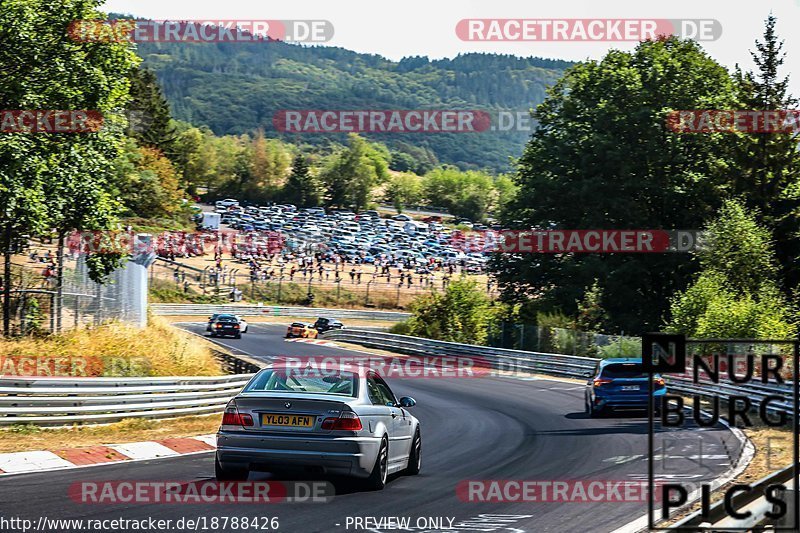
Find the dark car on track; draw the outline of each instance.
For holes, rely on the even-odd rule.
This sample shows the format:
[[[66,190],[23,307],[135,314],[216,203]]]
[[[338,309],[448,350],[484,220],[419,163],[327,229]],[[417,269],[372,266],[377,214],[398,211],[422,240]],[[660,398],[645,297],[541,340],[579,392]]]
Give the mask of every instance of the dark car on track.
[[[641,359],[631,358],[614,358],[603,360],[599,362],[586,385],[585,400],[585,412],[593,417],[612,410],[623,409],[648,409],[649,401],[648,373],[644,372]],[[663,378],[656,373],[653,377],[654,403],[656,412],[660,412],[660,401],[666,392],[666,386]]]
[[[319,333],[323,333],[330,330],[337,329],[343,329],[344,325],[338,320],[329,318],[319,317],[313,326]]]
[[[241,338],[241,334],[247,331],[247,325],[245,321],[236,315],[228,314],[218,314],[213,316],[207,328],[209,330],[212,337],[225,336],[232,336],[235,338]]]

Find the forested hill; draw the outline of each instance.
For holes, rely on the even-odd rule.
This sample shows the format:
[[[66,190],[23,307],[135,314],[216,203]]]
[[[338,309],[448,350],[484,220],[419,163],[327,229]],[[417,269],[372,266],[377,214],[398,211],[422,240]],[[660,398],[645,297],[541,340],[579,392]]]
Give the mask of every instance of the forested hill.
[[[411,57],[395,62],[376,55],[358,53],[335,47],[304,46],[279,42],[257,43],[140,43],[137,52],[156,73],[176,118],[209,127],[217,134],[236,134],[263,128],[267,136],[280,136],[271,123],[274,111],[284,109],[410,109],[431,108],[523,111],[543,101],[546,90],[571,63],[563,61],[492,54],[465,54],[452,59],[430,60],[426,57]],[[509,158],[520,155],[529,133],[488,131],[483,133],[451,134],[395,134],[379,133],[366,136],[386,143],[390,148],[419,154],[409,146],[428,148],[441,162],[455,164],[463,168],[488,168],[507,171]],[[290,134],[286,140],[316,144],[331,141],[330,134]],[[344,141],[344,135],[336,135],[333,140]]]

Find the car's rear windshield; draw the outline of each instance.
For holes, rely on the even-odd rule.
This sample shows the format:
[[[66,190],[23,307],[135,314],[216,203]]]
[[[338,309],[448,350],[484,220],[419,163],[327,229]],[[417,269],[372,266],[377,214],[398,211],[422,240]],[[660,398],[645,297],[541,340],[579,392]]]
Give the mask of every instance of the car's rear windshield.
[[[610,364],[604,367],[601,373],[602,377],[614,379],[615,378],[646,378],[647,374],[643,371],[641,363],[617,363],[615,364]]]
[[[307,326],[303,323],[293,323],[292,322],[291,327],[304,327]]]
[[[243,392],[251,392],[314,393],[334,394],[353,397],[357,397],[357,390],[358,376],[353,372],[333,370],[295,369],[286,369],[282,368],[264,370],[244,388]]]
[[[226,315],[222,315],[217,318],[217,321],[222,322],[236,322],[238,321],[236,317],[234,316]]]

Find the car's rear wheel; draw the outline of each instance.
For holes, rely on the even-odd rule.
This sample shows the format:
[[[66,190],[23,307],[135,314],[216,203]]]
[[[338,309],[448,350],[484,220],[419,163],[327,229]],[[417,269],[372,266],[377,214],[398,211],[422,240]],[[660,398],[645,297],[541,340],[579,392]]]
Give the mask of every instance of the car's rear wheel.
[[[234,338],[239,339],[241,339],[241,333],[236,333],[238,334],[235,334]]]
[[[215,458],[215,476],[218,481],[245,481],[248,479],[249,473],[248,469],[244,467],[240,467],[228,468],[223,467],[218,458]]]
[[[388,474],[388,440],[384,437],[381,442],[377,457],[371,473],[366,482],[366,487],[370,490],[381,490],[385,487]]]
[[[417,429],[413,440],[406,470],[406,474],[411,475],[415,475],[419,474],[421,467],[421,438],[419,429]]]

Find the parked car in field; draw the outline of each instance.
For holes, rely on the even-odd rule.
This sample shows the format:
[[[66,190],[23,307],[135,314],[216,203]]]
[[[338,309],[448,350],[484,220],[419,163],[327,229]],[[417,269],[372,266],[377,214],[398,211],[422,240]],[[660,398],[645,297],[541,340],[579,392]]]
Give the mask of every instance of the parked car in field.
[[[212,337],[223,336],[232,336],[236,338],[240,338],[242,333],[247,332],[247,322],[242,318],[236,315],[230,314],[214,314],[210,319],[207,328]]]
[[[215,459],[215,476],[220,481],[247,480],[250,471],[311,470],[327,474],[338,474],[363,479],[368,489],[381,490],[386,484],[388,475],[402,471],[410,475],[418,475],[421,465],[421,440],[420,423],[408,410],[416,404],[413,398],[403,397],[398,400],[387,383],[374,371],[362,368],[344,368],[318,370],[277,366],[260,370],[227,405],[217,435],[217,447]]]
[[[612,410],[621,409],[648,409],[649,402],[648,398],[649,394],[648,374],[644,372],[641,359],[629,358],[613,358],[600,361],[593,372],[586,386],[585,395],[585,412],[593,417]],[[663,378],[657,374],[653,376],[654,400],[656,413],[660,413],[661,398],[666,394],[666,386]]]
[[[299,322],[295,322],[288,326],[287,329],[286,338],[292,338],[296,337],[301,338],[309,338],[316,339],[318,336],[318,331],[314,329],[313,325]]]
[[[330,330],[337,329],[343,329],[344,325],[340,321],[336,319],[320,317],[316,321],[313,326],[319,333],[323,333]]]

